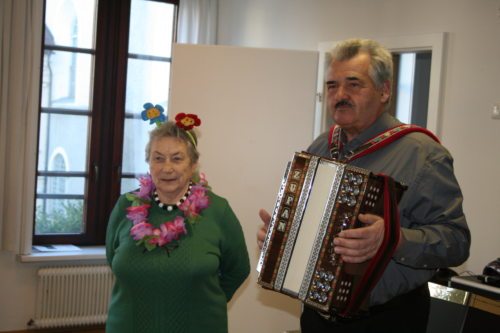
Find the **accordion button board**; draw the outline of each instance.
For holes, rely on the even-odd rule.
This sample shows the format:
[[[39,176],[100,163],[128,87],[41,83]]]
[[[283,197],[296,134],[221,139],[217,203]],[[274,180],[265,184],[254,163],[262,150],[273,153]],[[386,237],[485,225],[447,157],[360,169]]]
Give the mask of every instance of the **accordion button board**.
[[[342,230],[361,226],[356,217],[361,213],[371,213],[382,215],[384,208],[384,179],[366,170],[329,159],[302,152],[295,154],[292,161],[288,164],[282,181],[257,268],[259,272],[258,283],[264,287],[293,297],[322,312],[339,314],[349,317],[364,307],[368,291],[365,285],[367,281],[366,273],[371,261],[360,264],[344,263],[338,254],[334,253],[333,239]],[[403,186],[397,186],[398,198],[402,195]]]

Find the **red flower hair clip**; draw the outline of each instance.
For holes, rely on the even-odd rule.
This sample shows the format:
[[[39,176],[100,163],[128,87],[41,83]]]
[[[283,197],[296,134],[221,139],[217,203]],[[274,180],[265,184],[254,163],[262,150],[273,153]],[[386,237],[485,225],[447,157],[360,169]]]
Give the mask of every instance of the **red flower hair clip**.
[[[178,127],[183,129],[187,131],[192,129],[193,127],[201,125],[201,121],[196,114],[192,114],[178,113],[175,118],[176,124]]]

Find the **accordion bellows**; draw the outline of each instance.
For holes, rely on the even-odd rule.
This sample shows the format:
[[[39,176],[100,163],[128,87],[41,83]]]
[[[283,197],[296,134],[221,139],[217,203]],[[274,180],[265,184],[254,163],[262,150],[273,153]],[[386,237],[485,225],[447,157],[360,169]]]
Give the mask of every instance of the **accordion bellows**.
[[[332,160],[303,152],[296,153],[286,169],[261,253],[257,269],[259,272],[258,283],[264,287],[296,298],[323,313],[351,317],[359,315],[366,307],[367,297],[383,272],[393,253],[399,239],[399,226],[397,203],[404,190],[404,186],[383,175],[375,175],[369,171]],[[383,243],[376,255],[369,261],[359,264],[345,263],[333,250],[333,239],[341,230],[360,227],[360,222],[356,219],[359,213],[371,213],[385,217],[385,231]]]

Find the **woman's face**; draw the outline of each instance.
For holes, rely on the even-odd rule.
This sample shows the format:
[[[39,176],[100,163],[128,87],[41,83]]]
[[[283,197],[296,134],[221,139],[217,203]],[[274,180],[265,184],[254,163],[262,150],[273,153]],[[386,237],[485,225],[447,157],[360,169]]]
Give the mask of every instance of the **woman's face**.
[[[196,169],[197,164],[192,162],[189,156],[187,144],[182,139],[171,137],[165,137],[151,141],[149,161],[150,173],[157,190],[160,200],[165,203],[170,204],[174,204],[181,199],[187,190],[191,178]]]

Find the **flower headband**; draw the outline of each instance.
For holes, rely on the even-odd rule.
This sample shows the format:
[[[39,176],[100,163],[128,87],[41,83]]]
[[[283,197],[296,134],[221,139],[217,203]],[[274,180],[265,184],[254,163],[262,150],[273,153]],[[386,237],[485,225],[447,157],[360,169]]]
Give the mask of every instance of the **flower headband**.
[[[201,121],[197,115],[193,114],[180,113],[175,116],[175,124],[178,128],[183,129],[188,136],[195,147],[197,147],[197,137],[193,129],[193,128],[201,125]],[[154,105],[148,102],[143,105],[144,109],[141,113],[141,116],[144,121],[150,121],[150,125],[154,123],[159,126],[168,120],[164,113],[164,108],[158,104]]]

